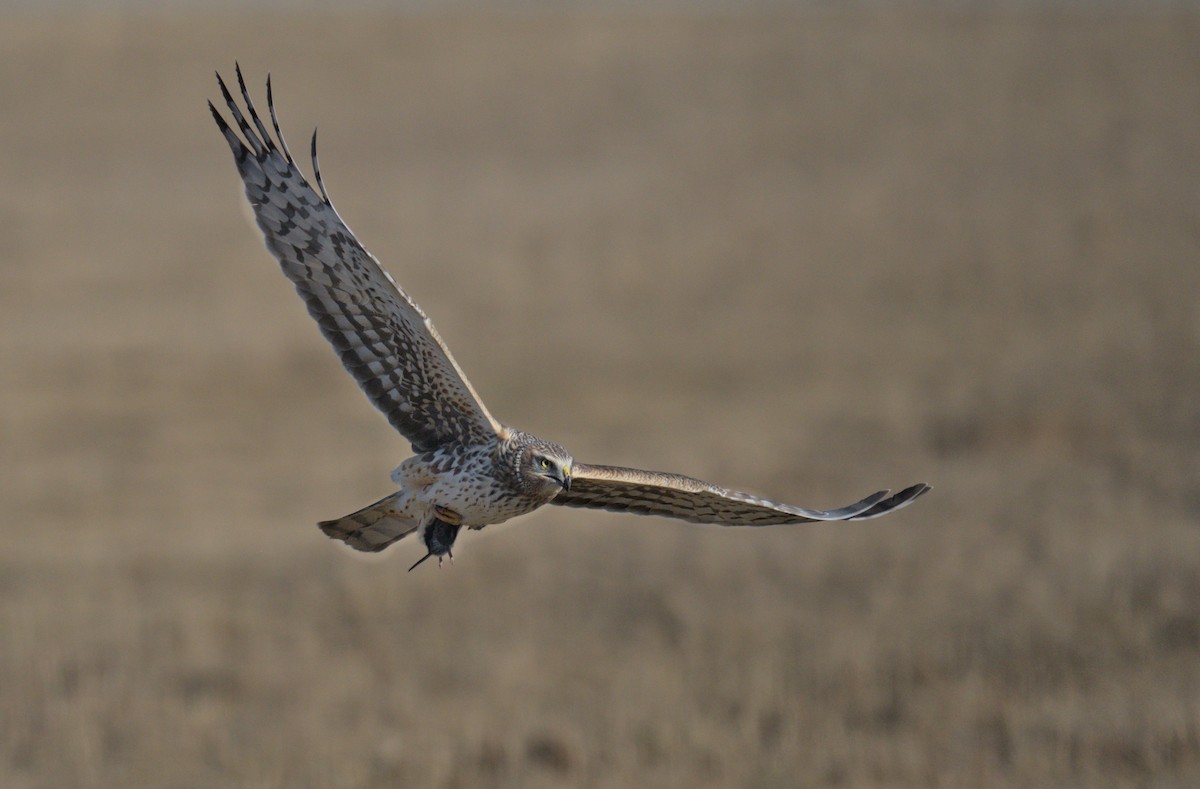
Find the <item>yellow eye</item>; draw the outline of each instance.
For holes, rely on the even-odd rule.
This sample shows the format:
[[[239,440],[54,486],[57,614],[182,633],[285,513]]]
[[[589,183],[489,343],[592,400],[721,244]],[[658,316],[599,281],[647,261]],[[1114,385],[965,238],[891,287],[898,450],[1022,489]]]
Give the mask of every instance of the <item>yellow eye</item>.
[[[550,463],[548,459],[544,457],[538,458],[538,464],[539,468],[544,469],[550,469]]]

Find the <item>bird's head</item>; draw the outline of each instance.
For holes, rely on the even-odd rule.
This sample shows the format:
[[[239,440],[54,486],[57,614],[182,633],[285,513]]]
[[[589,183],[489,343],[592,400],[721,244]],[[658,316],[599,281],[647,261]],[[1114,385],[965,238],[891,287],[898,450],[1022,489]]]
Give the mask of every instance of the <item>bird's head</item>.
[[[523,480],[532,488],[551,495],[563,490],[569,490],[572,477],[573,458],[562,446],[538,439],[524,447],[520,464]]]

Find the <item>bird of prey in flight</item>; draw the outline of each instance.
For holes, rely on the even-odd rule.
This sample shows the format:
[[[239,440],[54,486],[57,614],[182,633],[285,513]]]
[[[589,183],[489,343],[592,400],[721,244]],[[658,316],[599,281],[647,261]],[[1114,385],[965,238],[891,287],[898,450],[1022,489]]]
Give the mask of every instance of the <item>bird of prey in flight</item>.
[[[561,446],[501,423],[491,415],[423,311],[365,249],[336,212],[326,193],[316,155],[316,132],[312,139],[312,162],[316,191],[297,166],[280,131],[268,75],[265,96],[274,136],[255,109],[238,66],[237,81],[246,112],[240,108],[218,73],[217,79],[237,133],[210,101],[209,107],[230,148],[267,248],[277,259],[346,369],[395,429],[411,442],[414,454],[391,473],[400,490],[352,514],[318,524],[322,531],[360,551],[377,552],[416,532],[427,552],[410,570],[429,557],[448,557],[462,526],[476,529],[508,520],[548,504],[670,517],[704,525],[753,526],[871,519],[905,507],[931,488],[921,482],[893,494],[885,490],[833,510],[817,510],[776,502],[677,474],[579,462]]]

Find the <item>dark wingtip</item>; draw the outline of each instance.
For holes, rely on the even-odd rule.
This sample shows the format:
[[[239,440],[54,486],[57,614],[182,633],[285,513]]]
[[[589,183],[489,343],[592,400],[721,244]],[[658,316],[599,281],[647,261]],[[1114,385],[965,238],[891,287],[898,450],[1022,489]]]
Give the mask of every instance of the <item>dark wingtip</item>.
[[[212,101],[208,101],[208,106],[213,117],[220,131],[225,138],[237,162],[241,163],[246,157],[250,155],[250,151],[236,133],[234,133],[228,123],[215,106]]]
[[[848,520],[865,520],[874,518],[902,508],[910,504],[918,498],[931,490],[931,486],[925,483],[916,483],[883,500],[861,513]]]
[[[898,497],[906,497],[910,500],[914,500],[919,497],[929,492],[934,488],[930,485],[922,482],[913,485],[901,491]]]
[[[233,100],[232,96],[222,76],[218,70],[215,73],[218,85],[227,104],[232,104]]]
[[[266,77],[266,94],[268,110],[276,136],[278,139],[279,147],[287,160],[289,164],[294,164],[294,160],[286,142],[279,124],[273,98],[273,93],[272,78],[269,71]]]
[[[223,132],[230,131],[228,124],[217,109],[211,100],[206,103],[218,126]]]
[[[891,492],[890,489],[883,489],[861,500],[856,506],[862,506],[865,508],[861,511],[868,511],[869,509],[887,498]]]
[[[277,151],[276,144],[259,115],[246,85],[240,65],[235,63],[235,67],[238,85],[243,101],[261,141],[265,146],[267,151]]]
[[[259,140],[246,120],[219,72],[216,75],[218,84],[229,110],[241,133],[245,139],[245,142],[256,156],[261,156],[268,150],[265,142]],[[240,65],[238,71],[240,79]]]
[[[326,190],[321,172],[317,155],[317,128],[314,127],[311,142],[311,156],[315,179],[319,190],[325,203],[329,206],[331,203]]]

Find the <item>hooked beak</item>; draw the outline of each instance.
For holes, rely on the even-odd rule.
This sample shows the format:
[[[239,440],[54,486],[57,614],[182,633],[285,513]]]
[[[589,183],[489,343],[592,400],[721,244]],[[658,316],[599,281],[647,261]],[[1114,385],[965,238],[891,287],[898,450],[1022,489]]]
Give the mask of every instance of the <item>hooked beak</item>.
[[[569,491],[571,486],[571,468],[564,467],[561,471],[561,476],[558,481],[559,481],[564,491]]]

